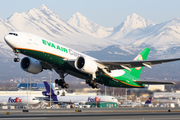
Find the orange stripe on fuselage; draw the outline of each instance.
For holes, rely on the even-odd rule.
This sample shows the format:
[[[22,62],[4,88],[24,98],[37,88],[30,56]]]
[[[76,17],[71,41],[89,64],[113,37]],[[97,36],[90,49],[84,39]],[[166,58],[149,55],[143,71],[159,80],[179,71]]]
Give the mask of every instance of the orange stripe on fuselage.
[[[54,54],[42,51],[38,50],[31,49],[23,48],[13,48],[16,49],[21,49],[34,51],[41,52],[49,54],[60,57],[66,59],[70,59],[68,58],[67,58]]]

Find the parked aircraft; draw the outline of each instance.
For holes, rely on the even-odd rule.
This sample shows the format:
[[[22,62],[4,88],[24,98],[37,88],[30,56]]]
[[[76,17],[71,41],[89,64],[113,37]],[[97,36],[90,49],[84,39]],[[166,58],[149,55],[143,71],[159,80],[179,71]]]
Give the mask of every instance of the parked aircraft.
[[[32,105],[36,104],[40,102],[36,97],[30,96],[0,96],[0,105],[28,105],[26,104],[31,105]]]
[[[54,91],[47,82],[48,81],[44,81],[44,86],[45,84],[46,91],[43,91],[42,94],[48,97],[44,99],[50,101],[50,99],[55,103],[59,104],[60,103],[80,103],[84,104],[87,103],[106,102],[118,102],[118,101],[115,97],[111,96],[104,96],[100,95],[94,96],[80,95],[64,96],[57,96],[58,94],[54,92]]]
[[[180,58],[171,59],[155,60],[146,60],[151,49],[146,48],[132,61],[104,61],[96,59],[84,54],[67,47],[60,44],[44,38],[30,33],[24,32],[11,32],[3,37],[5,41],[13,50],[17,58],[14,58],[14,62],[19,62],[20,60],[18,56],[19,53],[29,56],[30,57],[24,57],[21,61],[21,68],[25,71],[33,74],[37,74],[41,72],[45,69],[46,70],[55,70],[59,74],[61,79],[56,79],[54,82],[63,88],[67,88],[70,86],[65,82],[64,78],[69,74],[82,79],[85,79],[87,84],[93,88],[99,88],[99,83],[106,86],[116,87],[137,88],[144,88],[146,84],[175,84],[172,82],[168,82],[146,81],[139,81],[139,77],[144,66],[149,68],[153,65],[161,64],[166,62],[170,62],[180,60]]]
[[[151,97],[144,103],[147,104],[151,104],[152,97]]]
[[[152,99],[152,97],[148,97],[150,98],[145,102],[144,107],[153,107],[153,104],[151,103]]]

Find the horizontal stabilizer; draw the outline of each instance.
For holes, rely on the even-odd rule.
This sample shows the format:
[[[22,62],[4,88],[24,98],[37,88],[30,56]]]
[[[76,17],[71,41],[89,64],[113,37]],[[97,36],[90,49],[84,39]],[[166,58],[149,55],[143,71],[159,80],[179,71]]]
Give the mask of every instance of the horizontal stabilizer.
[[[166,82],[152,81],[143,81],[133,80],[133,82],[135,82],[139,84],[177,84],[173,82]]]

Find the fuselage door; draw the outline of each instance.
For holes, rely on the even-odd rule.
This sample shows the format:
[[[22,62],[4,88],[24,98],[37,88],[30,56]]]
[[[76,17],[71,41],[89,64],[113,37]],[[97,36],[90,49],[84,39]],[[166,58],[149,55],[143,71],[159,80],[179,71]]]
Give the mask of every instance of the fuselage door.
[[[30,35],[28,35],[27,38],[27,43],[31,45],[32,43],[32,39]]]

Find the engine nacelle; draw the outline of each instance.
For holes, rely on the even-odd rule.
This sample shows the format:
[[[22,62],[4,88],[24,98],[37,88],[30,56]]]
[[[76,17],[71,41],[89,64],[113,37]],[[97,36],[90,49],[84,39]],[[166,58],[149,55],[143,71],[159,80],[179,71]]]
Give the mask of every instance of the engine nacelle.
[[[82,72],[86,73],[93,74],[97,71],[98,68],[96,62],[93,60],[89,59],[85,57],[78,57],[75,62],[75,68]]]
[[[55,92],[54,90],[54,94],[57,96],[61,95],[60,94],[60,92],[56,90]]]
[[[41,63],[37,60],[29,57],[24,57],[21,61],[21,68],[25,71],[33,74],[37,74],[41,72],[42,71],[42,67]]]

